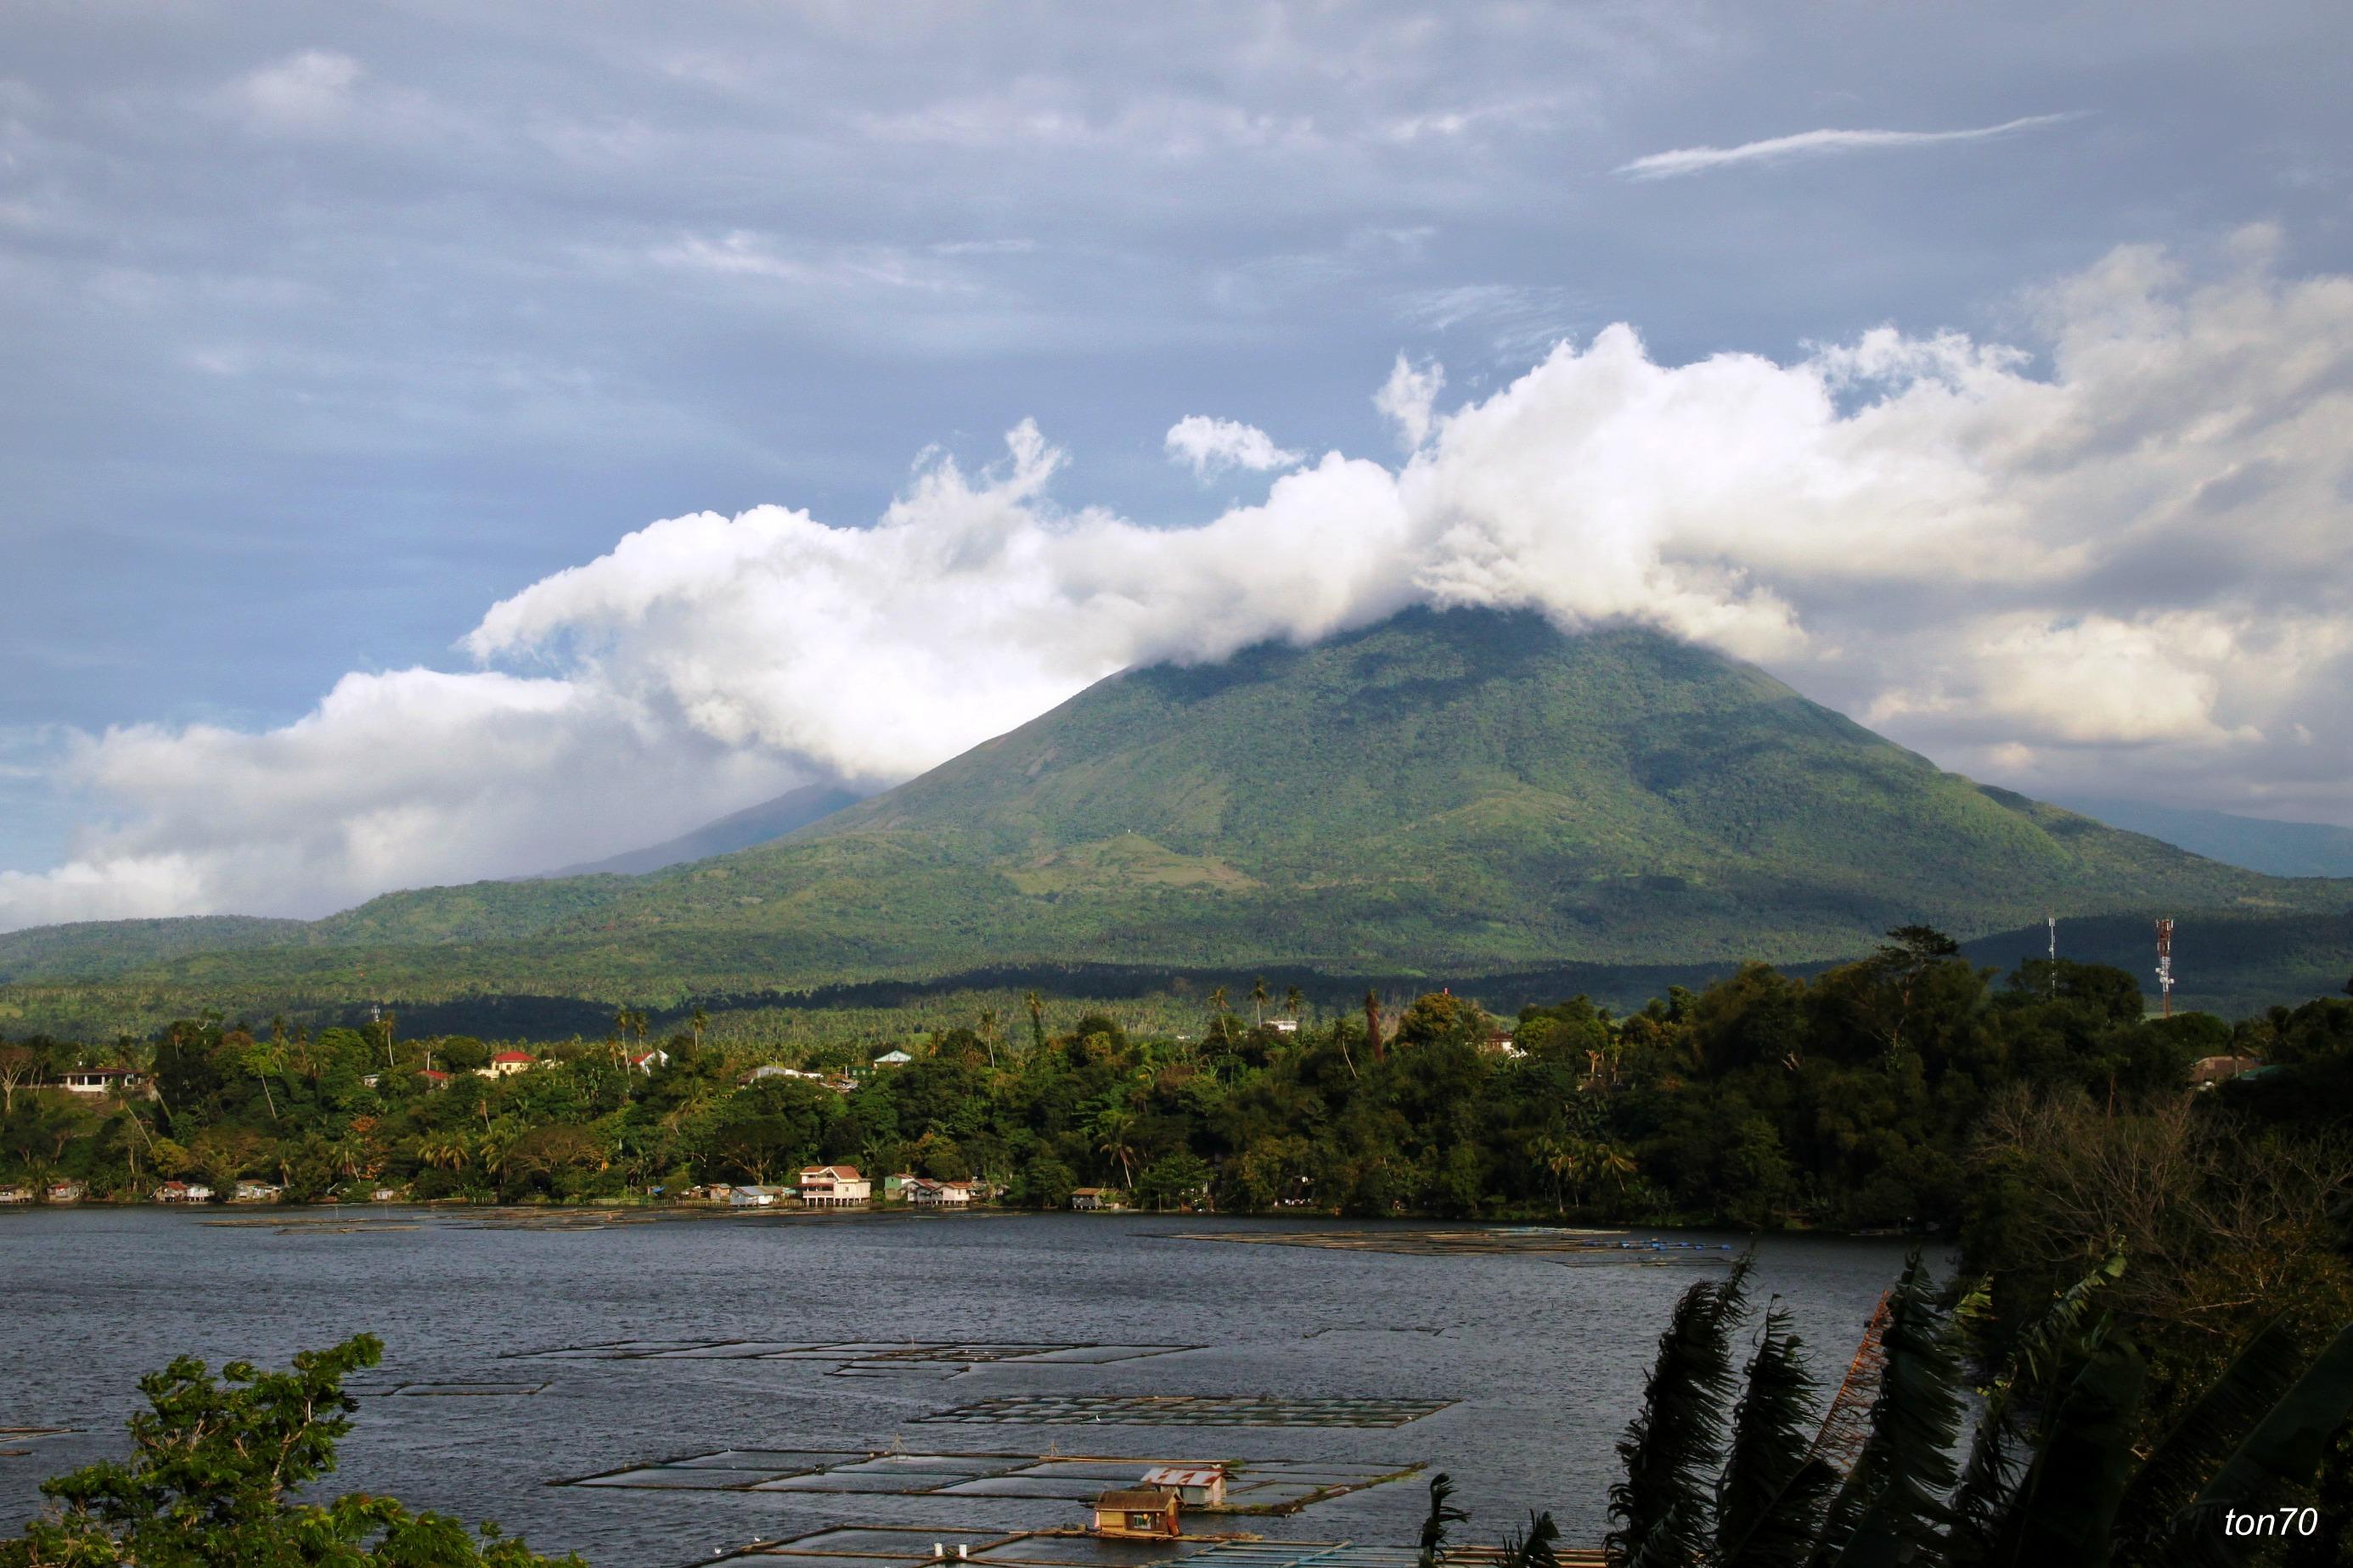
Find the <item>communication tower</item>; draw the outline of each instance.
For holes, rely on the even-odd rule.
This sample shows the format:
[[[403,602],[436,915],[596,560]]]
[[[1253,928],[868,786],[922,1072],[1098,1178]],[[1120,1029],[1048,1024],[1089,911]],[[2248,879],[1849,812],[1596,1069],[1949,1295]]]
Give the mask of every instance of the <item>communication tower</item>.
[[[2173,986],[2172,962],[2172,938],[2175,921],[2168,917],[2156,920],[2158,963],[2156,971],[2163,1001],[2163,1017],[2170,1018],[2170,993]]]

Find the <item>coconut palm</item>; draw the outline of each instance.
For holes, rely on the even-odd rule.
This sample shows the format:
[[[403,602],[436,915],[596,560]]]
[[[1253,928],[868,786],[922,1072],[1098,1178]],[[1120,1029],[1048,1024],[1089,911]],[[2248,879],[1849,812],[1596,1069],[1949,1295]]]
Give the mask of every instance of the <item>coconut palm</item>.
[[[1884,1304],[1877,1338],[1880,1363],[1853,1460],[1841,1472],[1830,1422],[1815,1432],[1811,1380],[1786,1314],[1770,1306],[1730,1418],[1730,1332],[1744,1315],[1742,1275],[1693,1286],[1678,1302],[1646,1388],[1643,1407],[1620,1447],[1626,1479],[1611,1489],[1611,1552],[1622,1563],[1708,1568],[1874,1568],[1903,1563],[1975,1568],[2236,1563],[2247,1551],[2222,1530],[2224,1516],[2271,1510],[2313,1479],[2330,1435],[2353,1417],[2353,1326],[2308,1360],[2281,1321],[2265,1325],[2144,1459],[2131,1445],[2146,1383],[2138,1352],[2100,1312],[2100,1296],[2125,1267],[2114,1254],[2052,1303],[2003,1359],[1978,1401],[1965,1463],[1955,1464],[1965,1414],[1962,1334],[1984,1301],[1977,1292],[1941,1310],[1933,1278],[1915,1252]]]
[[[1025,992],[1024,1003],[1031,1019],[1034,1047],[1042,1050],[1047,1041],[1043,1020],[1044,1003],[1040,993],[1034,989]]]
[[[1133,1161],[1137,1152],[1132,1138],[1134,1117],[1124,1108],[1113,1107],[1103,1110],[1095,1117],[1090,1128],[1099,1152],[1118,1162],[1123,1171],[1124,1185],[1133,1189]]]
[[[1265,978],[1261,975],[1254,979],[1250,994],[1254,1008],[1254,1027],[1263,1027],[1265,1005],[1271,998],[1271,994]]]

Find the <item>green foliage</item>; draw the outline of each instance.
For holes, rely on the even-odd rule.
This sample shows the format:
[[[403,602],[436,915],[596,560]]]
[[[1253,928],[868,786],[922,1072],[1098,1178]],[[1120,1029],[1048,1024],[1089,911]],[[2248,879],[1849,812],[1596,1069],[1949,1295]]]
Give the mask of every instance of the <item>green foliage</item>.
[[[1815,1524],[1839,1478],[1834,1469],[1813,1455],[1815,1384],[1804,1363],[1800,1342],[1789,1327],[1787,1313],[1777,1303],[1768,1310],[1756,1352],[1746,1368],[1743,1393],[1732,1417],[1727,1456],[1715,1497],[1715,1561],[1730,1568],[1802,1568],[1813,1549]]]
[[[1744,1259],[1724,1281],[1701,1281],[1687,1289],[1678,1300],[1645,1386],[1642,1405],[1618,1447],[1625,1478],[1610,1490],[1609,1548],[1634,1561],[1681,1563],[1696,1561],[1704,1549],[1714,1499],[1708,1478],[1723,1461],[1724,1401],[1734,1385],[1729,1350],[1729,1331],[1741,1310],[1748,1259]]]
[[[1969,1290],[1947,1311],[1916,1252],[1887,1300],[1866,1437],[1841,1481],[1830,1463],[1839,1446],[1809,1442],[1810,1382],[1781,1314],[1770,1308],[1730,1424],[1730,1444],[1718,1445],[1731,1385],[1721,1357],[1724,1334],[1738,1314],[1739,1279],[1693,1288],[1678,1301],[1638,1416],[1620,1451],[1626,1475],[1610,1493],[1613,1562],[1704,1568],[1806,1563],[1817,1568],[2099,1568],[2244,1562],[2256,1537],[2228,1535],[2221,1516],[2302,1501],[2318,1477],[2325,1500],[2346,1494],[2353,1467],[2353,1327],[2341,1331],[2317,1356],[2280,1363],[2285,1342],[2273,1330],[2193,1406],[2194,1424],[2143,1463],[2135,1447],[2145,1381],[2141,1354],[2092,1304],[2108,1298],[2119,1270],[2112,1258],[2050,1302],[1992,1371],[1967,1474],[1957,1476],[1951,1456],[1963,1406],[1959,1383],[1968,1333],[1984,1323],[1984,1291]],[[2327,1562],[2330,1542],[2299,1545],[2296,1561]]]
[[[233,1362],[216,1378],[201,1362],[185,1357],[140,1381],[149,1408],[131,1417],[132,1457],[90,1466],[42,1483],[52,1508],[17,1540],[0,1542],[0,1568],[361,1568],[371,1563],[400,1568],[581,1568],[579,1558],[544,1559],[486,1524],[478,1532],[442,1514],[412,1512],[393,1500],[350,1493],[322,1503],[296,1500],[305,1487],[335,1469],[335,1451],[357,1404],[342,1387],[350,1373],[377,1363],[382,1346],[373,1336],[362,1335],[325,1351],[299,1352],[286,1372],[265,1372]]]

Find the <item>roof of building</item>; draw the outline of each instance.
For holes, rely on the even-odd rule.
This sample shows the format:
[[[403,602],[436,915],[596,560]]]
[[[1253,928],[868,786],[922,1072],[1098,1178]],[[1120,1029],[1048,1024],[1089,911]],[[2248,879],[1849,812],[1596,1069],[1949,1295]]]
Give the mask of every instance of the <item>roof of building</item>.
[[[896,1048],[873,1058],[875,1062],[898,1064],[910,1062],[913,1059],[910,1053]]]
[[[1095,1503],[1097,1509],[1146,1511],[1158,1511],[1176,1502],[1176,1494],[1165,1489],[1152,1488],[1148,1489],[1120,1489],[1108,1490],[1100,1495]]]
[[[514,1050],[498,1052],[491,1058],[493,1063],[518,1062],[531,1062],[536,1059],[527,1053]]]
[[[807,1182],[814,1178],[829,1178],[834,1180],[854,1182],[863,1179],[856,1166],[847,1164],[804,1167],[800,1173],[802,1182]]]
[[[1226,1473],[1222,1466],[1162,1466],[1147,1470],[1142,1479],[1147,1486],[1160,1488],[1208,1487],[1218,1485],[1225,1479]]]

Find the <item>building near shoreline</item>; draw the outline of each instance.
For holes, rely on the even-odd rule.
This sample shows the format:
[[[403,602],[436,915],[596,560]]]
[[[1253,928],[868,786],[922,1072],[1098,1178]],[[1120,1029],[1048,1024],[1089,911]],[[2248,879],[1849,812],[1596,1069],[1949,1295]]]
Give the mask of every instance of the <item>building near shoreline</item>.
[[[822,1165],[804,1168],[799,1174],[798,1194],[803,1204],[811,1206],[847,1206],[870,1203],[871,1196],[871,1183],[853,1165]]]

